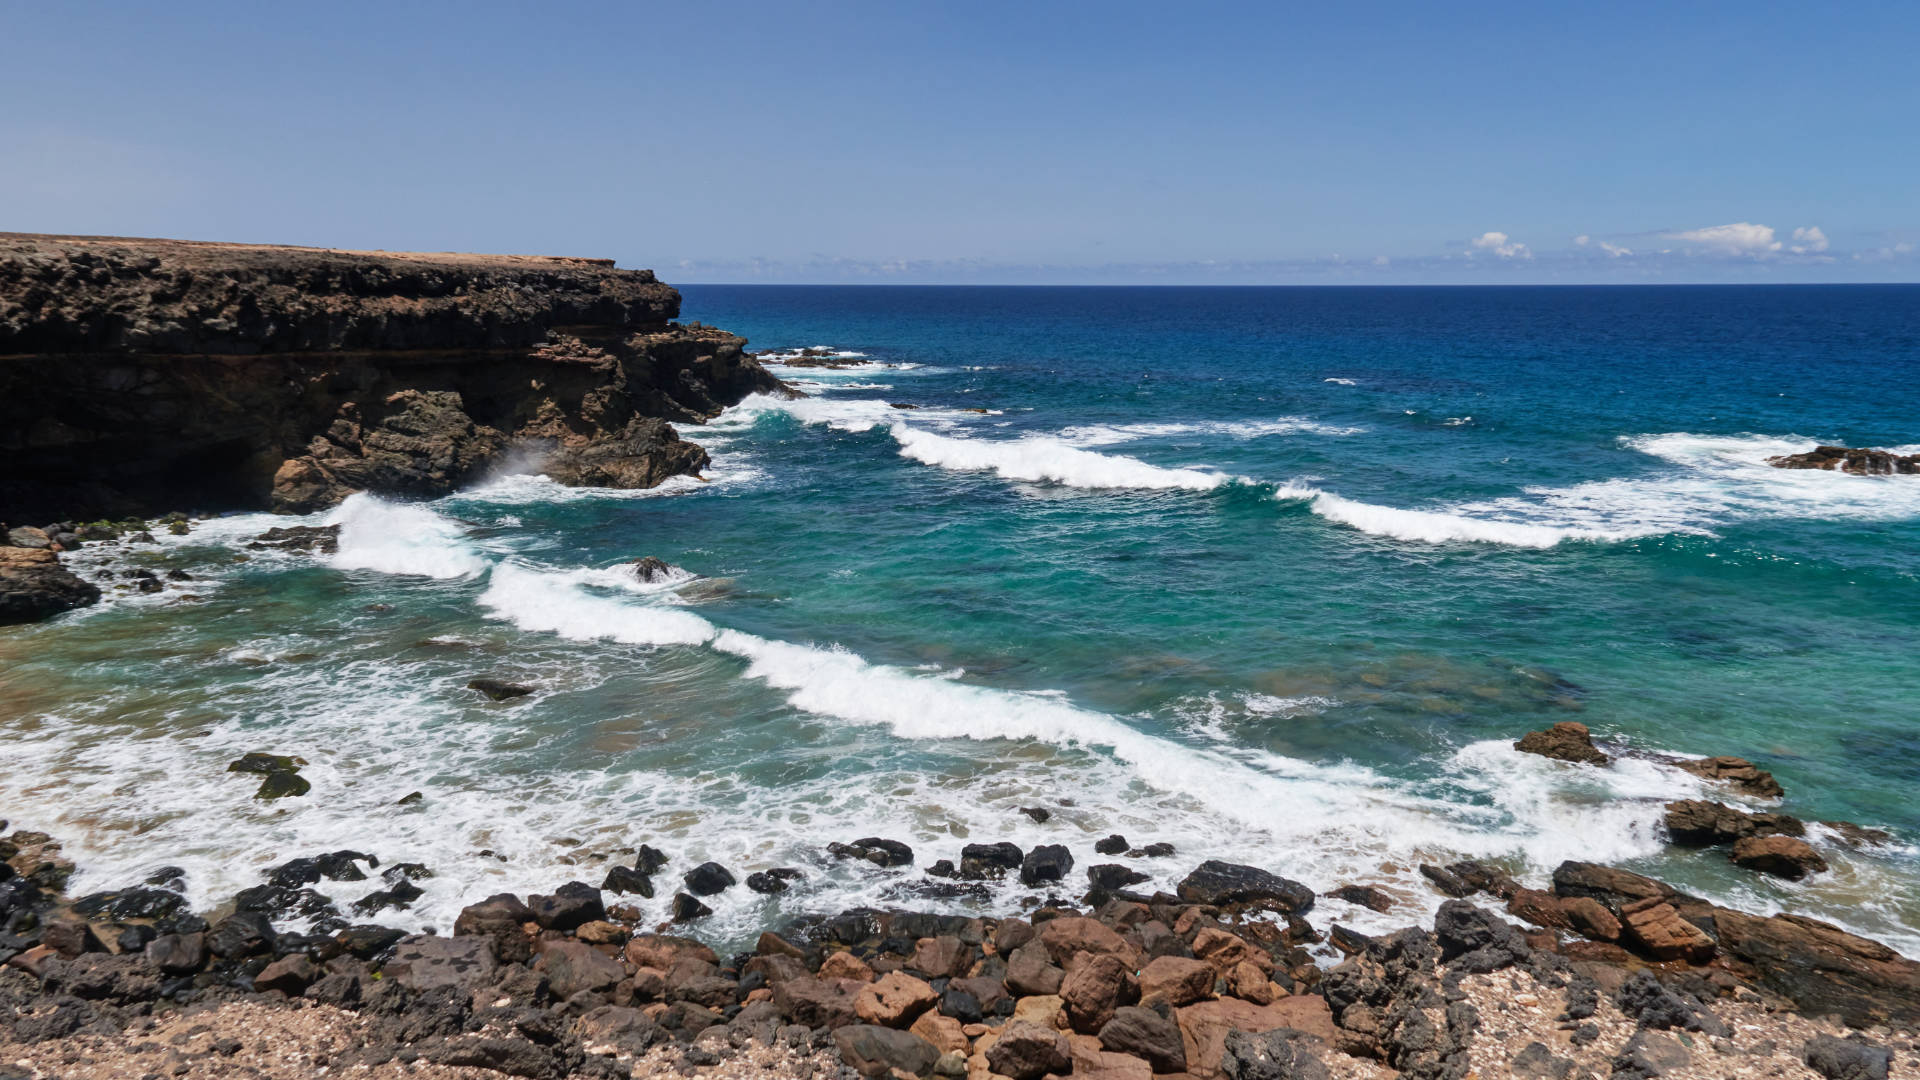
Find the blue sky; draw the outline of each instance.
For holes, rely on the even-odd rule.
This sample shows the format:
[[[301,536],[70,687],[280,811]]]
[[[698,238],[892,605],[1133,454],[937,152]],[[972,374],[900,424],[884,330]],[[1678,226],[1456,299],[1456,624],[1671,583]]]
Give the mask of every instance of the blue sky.
[[[1920,281],[1920,4],[1066,4],[761,3],[611,4],[56,4],[0,1],[0,229],[167,236],[364,248],[535,252],[613,257],[676,281],[1229,282]]]

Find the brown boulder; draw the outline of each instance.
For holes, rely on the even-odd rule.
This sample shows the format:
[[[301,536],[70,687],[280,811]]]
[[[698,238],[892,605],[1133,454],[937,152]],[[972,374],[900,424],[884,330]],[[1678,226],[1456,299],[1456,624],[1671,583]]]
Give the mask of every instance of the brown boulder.
[[[774,989],[773,1001],[780,1014],[791,1022],[811,1027],[839,1028],[856,1022],[854,1003],[856,996],[864,985],[847,980],[812,978],[789,979]]]
[[[1665,804],[1664,824],[1671,842],[1685,846],[1702,847],[1730,844],[1747,837],[1775,835],[1804,836],[1806,827],[1799,819],[1777,813],[1750,814],[1718,803],[1702,800],[1682,800]]]
[[[1188,1073],[1202,1080],[1212,1080],[1223,1075],[1221,1065],[1228,1033],[1234,1031],[1258,1034],[1282,1028],[1293,1028],[1319,1037],[1332,1044],[1338,1035],[1325,999],[1316,994],[1289,996],[1264,1007],[1230,998],[1204,1002],[1176,1010],[1176,1020],[1182,1034]]]
[[[1194,956],[1211,964],[1219,975],[1228,975],[1238,964],[1250,962],[1268,971],[1274,966],[1271,954],[1224,930],[1209,927],[1201,930],[1194,938],[1191,947]]]
[[[1589,897],[1561,898],[1560,906],[1572,929],[1595,942],[1613,942],[1618,940],[1621,932],[1620,920],[1603,905]]]
[[[1838,471],[1860,475],[1920,474],[1920,454],[1899,455],[1885,450],[1824,445],[1818,445],[1811,451],[1767,458],[1769,466],[1785,469],[1814,469],[1828,471]]]
[[[1212,965],[1201,960],[1170,956],[1162,956],[1154,959],[1139,972],[1138,979],[1142,1002],[1149,1005],[1162,1002],[1176,1007],[1211,998],[1218,973]]]
[[[1674,762],[1678,768],[1705,779],[1726,782],[1735,790],[1751,796],[1763,798],[1780,798],[1785,793],[1770,772],[1759,769],[1746,759],[1729,756],[1720,757]]]
[[[692,958],[717,967],[719,959],[711,948],[693,939],[664,935],[643,935],[628,942],[625,947],[626,960],[637,967],[651,967],[665,971],[673,969],[683,958]]]
[[[1829,868],[1827,862],[1805,841],[1783,835],[1746,837],[1734,844],[1730,860],[1743,868],[1798,881],[1812,873],[1826,872]]]
[[[1068,1038],[1074,1080],[1152,1080],[1152,1069],[1148,1062],[1132,1055],[1105,1050],[1098,1039],[1089,1036],[1075,1035]]]
[[[1065,974],[1061,968],[1051,963],[1044,945],[1036,941],[1020,947],[1009,957],[1005,980],[1006,987],[1018,996],[1055,994],[1060,990]]]
[[[1039,941],[1052,961],[1064,968],[1071,968],[1078,957],[1088,954],[1104,954],[1130,959],[1138,952],[1114,931],[1095,919],[1076,916],[1067,916],[1048,921],[1040,928]]]
[[[1762,983],[1795,1003],[1804,1012],[1813,1016],[1838,1015],[1851,1026],[1864,1027],[1879,1024],[1920,1025],[1920,966],[1881,944],[1818,921],[1788,914],[1765,918],[1725,909],[1716,909],[1715,923],[1723,950],[1755,968]]]
[[[1514,894],[1507,904],[1507,912],[1533,925],[1557,929],[1569,929],[1572,925],[1563,900],[1548,892],[1531,889],[1521,889]]]
[[[925,1040],[943,1053],[955,1052],[965,1056],[970,1048],[970,1041],[965,1034],[960,1021],[943,1015],[936,1011],[929,1011],[921,1014],[908,1029],[914,1035]]]
[[[1610,763],[1610,758],[1594,746],[1586,725],[1573,721],[1560,721],[1545,730],[1530,732],[1513,744],[1515,750],[1569,762],[1605,766]]]
[[[1013,1022],[1002,1029],[986,1053],[987,1061],[993,1072],[1017,1080],[1036,1080],[1050,1073],[1065,1074],[1071,1070],[1072,1060],[1066,1037],[1056,1030],[1022,1022]]]
[[[1698,927],[1682,918],[1672,904],[1650,898],[1627,905],[1621,912],[1623,940],[1645,955],[1657,960],[1684,959],[1703,963],[1715,953],[1715,941]]]
[[[620,963],[591,946],[576,940],[555,939],[542,942],[540,951],[533,964],[533,970],[546,976],[555,996],[564,1000],[581,991],[603,992],[611,989],[627,975]]]
[[[950,935],[918,939],[910,966],[932,978],[964,976],[971,967],[974,959],[973,950],[957,937]]]
[[[930,1074],[941,1053],[925,1040],[906,1032],[870,1025],[848,1025],[835,1030],[834,1041],[844,1062],[862,1077],[875,1080],[897,1074],[924,1076]]]
[[[1103,954],[1085,956],[1064,978],[1060,992],[1073,1030],[1092,1035],[1112,1019],[1117,1008],[1138,998],[1139,990],[1129,966],[1117,956]]]
[[[863,983],[870,982],[876,977],[872,967],[850,952],[841,951],[830,954],[822,963],[819,969],[819,976],[824,979],[847,979]]]
[[[1226,976],[1229,991],[1234,996],[1261,1005],[1269,1004],[1279,996],[1268,972],[1250,961],[1243,961],[1235,966]]]
[[[1627,871],[1592,863],[1566,861],[1556,868],[1553,877],[1554,893],[1561,897],[1588,897],[1617,912],[1627,904],[1647,898],[1670,899],[1676,895],[1676,890],[1660,881]]]
[[[939,996],[928,983],[902,972],[894,972],[883,976],[877,981],[860,989],[854,997],[854,1013],[861,1021],[885,1027],[905,1028],[922,1013],[936,1005]]]

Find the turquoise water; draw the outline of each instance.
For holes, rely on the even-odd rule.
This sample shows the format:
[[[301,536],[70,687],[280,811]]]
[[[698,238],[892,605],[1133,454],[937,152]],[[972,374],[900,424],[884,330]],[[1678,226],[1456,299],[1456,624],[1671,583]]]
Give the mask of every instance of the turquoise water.
[[[184,567],[197,579],[34,627],[0,631],[1,816],[74,836],[85,888],[122,884],[161,862],[183,863],[201,900],[228,895],[277,860],[346,845],[435,867],[426,899],[392,921],[445,926],[464,897],[603,875],[597,856],[650,842],[676,856],[670,875],[713,857],[743,872],[781,864],[807,868],[808,885],[775,901],[734,889],[716,905],[713,936],[741,935],[776,914],[902,899],[919,873],[860,872],[824,859],[825,844],[877,833],[910,841],[925,865],[971,840],[1067,843],[1083,866],[1107,832],[1177,844],[1178,858],[1141,863],[1164,886],[1206,856],[1255,862],[1324,890],[1350,881],[1387,884],[1403,904],[1385,917],[1329,901],[1326,916],[1367,929],[1407,923],[1436,902],[1414,867],[1458,854],[1500,859],[1537,883],[1564,857],[1620,861],[1743,907],[1815,912],[1920,953],[1919,776],[1920,480],[1777,471],[1764,459],[1824,442],[1903,447],[1919,441],[1920,289],[1901,287],[1577,289],[1133,289],[759,288],[687,287],[685,313],[778,350],[825,344],[869,362],[839,370],[780,368],[809,399],[751,400],[689,436],[714,452],[708,483],[680,479],[653,493],[574,491],[515,475],[424,506],[358,498],[322,519],[344,523],[342,554],[329,560],[245,549],[268,518],[221,518],[144,554],[90,547],[79,565]],[[1854,853],[1815,834],[1835,871],[1798,886],[1746,875],[1711,852],[1666,851],[1655,830],[1661,802],[1704,790],[1667,757],[1746,755],[1779,775],[1790,814],[1891,827],[1902,844]],[[1514,737],[1563,718],[1586,722],[1622,759],[1605,771],[1514,754]],[[300,754],[316,790],[305,800],[260,805],[224,762],[251,749]],[[614,568],[654,554],[698,577],[646,588]],[[535,683],[533,697],[496,705],[463,688],[478,673]],[[1015,908],[1018,888],[941,904]]]

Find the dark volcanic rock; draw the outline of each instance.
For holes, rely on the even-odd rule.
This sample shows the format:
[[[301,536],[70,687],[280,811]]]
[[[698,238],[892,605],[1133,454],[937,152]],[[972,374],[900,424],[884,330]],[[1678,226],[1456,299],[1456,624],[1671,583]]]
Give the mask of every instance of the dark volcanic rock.
[[[606,919],[606,911],[600,890],[581,882],[564,883],[551,895],[533,895],[528,898],[527,905],[534,919],[544,928],[566,932],[571,931],[588,922],[599,921]]]
[[[1819,1035],[1805,1043],[1802,1060],[1813,1070],[1829,1080],[1888,1080],[1894,1055],[1889,1049],[1858,1038],[1841,1039],[1830,1035]]]
[[[1041,845],[1026,854],[1020,868],[1020,879],[1022,884],[1031,887],[1045,883],[1063,881],[1073,865],[1073,859],[1067,848],[1062,845]]]
[[[545,470],[564,483],[644,487],[705,465],[705,451],[680,440],[662,421],[702,421],[752,392],[788,392],[731,335],[695,324],[676,325],[680,297],[646,270],[618,270],[607,260],[447,254],[372,253],[137,239],[0,234],[0,460],[0,519],[42,520],[60,511],[95,516],[159,512],[171,504],[306,511],[332,505],[354,490],[437,496],[477,476],[519,445],[545,452]]]
[[[621,866],[610,868],[601,885],[601,890],[619,895],[636,894],[646,898],[653,898],[654,888],[650,877],[633,868]]]
[[[1178,895],[1186,902],[1214,906],[1236,904],[1275,907],[1288,913],[1303,915],[1312,909],[1316,896],[1309,887],[1250,866],[1209,860],[1192,872],[1178,887]]]
[[[1020,847],[1007,841],[993,844],[968,844],[963,847],[958,872],[962,879],[975,880],[1000,877],[1010,870],[1019,870],[1026,856]]]
[[[940,1057],[940,1051],[930,1043],[908,1032],[866,1024],[852,1024],[834,1031],[834,1042],[848,1066],[860,1075],[875,1080],[888,1076],[891,1070],[897,1069],[909,1075],[927,1075]]]
[[[1848,1024],[1861,1027],[1890,1022],[1909,1026],[1920,1023],[1920,964],[1903,957],[1888,947],[1809,918],[1787,914],[1764,918],[1724,909],[1714,909],[1715,921],[1721,949],[1756,968],[1764,985],[1788,998],[1810,1015],[1839,1014]]]
[[[256,537],[248,546],[252,548],[277,548],[327,554],[335,553],[338,549],[339,525],[309,526],[275,527]]]
[[[838,858],[860,859],[882,867],[893,867],[911,865],[915,859],[912,848],[903,842],[876,837],[858,839],[851,844],[835,843],[829,845],[828,852]]]
[[[492,678],[477,678],[467,682],[467,688],[478,691],[490,699],[497,702],[526,696],[534,693],[534,688],[530,686]]]
[[[1768,464],[1782,469],[1814,469],[1868,475],[1920,474],[1920,454],[1897,455],[1885,450],[1819,445],[1812,451],[1768,458]]]
[[[731,872],[716,862],[707,862],[686,873],[683,878],[689,892],[696,896],[703,897],[716,895],[733,886],[737,881]]]
[[[1569,762],[1604,766],[1610,763],[1610,758],[1594,746],[1587,725],[1572,721],[1561,721],[1544,730],[1529,732],[1513,745],[1516,750]]]
[[[791,886],[791,882],[804,879],[805,875],[803,871],[793,868],[774,868],[769,870],[750,874],[746,880],[747,887],[756,893],[767,894],[775,894],[787,891]]]
[[[688,922],[711,915],[713,910],[689,894],[682,892],[675,895],[672,902],[672,921],[679,923]]]
[[[51,550],[0,545],[0,625],[34,622],[68,610],[96,603],[101,595],[98,587],[83,580],[61,566],[57,554]]]

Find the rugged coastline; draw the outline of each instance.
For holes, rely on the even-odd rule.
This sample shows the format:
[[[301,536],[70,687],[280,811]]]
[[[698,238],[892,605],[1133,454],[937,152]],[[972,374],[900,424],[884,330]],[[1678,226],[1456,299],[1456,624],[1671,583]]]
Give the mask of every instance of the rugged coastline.
[[[123,238],[0,233],[0,458],[0,523],[55,535],[16,538],[10,544],[61,550],[61,534],[42,523],[121,519],[174,512],[264,509],[303,513],[330,507],[357,490],[421,498],[447,494],[509,461],[573,486],[647,488],[676,475],[697,475],[709,459],[700,447],[679,438],[669,422],[702,422],[751,393],[789,391],[744,350],[745,340],[711,327],[678,324],[680,294],[646,270],[620,270],[608,259],[376,252]],[[91,601],[42,556],[8,552],[0,561],[0,622],[24,621]]]

